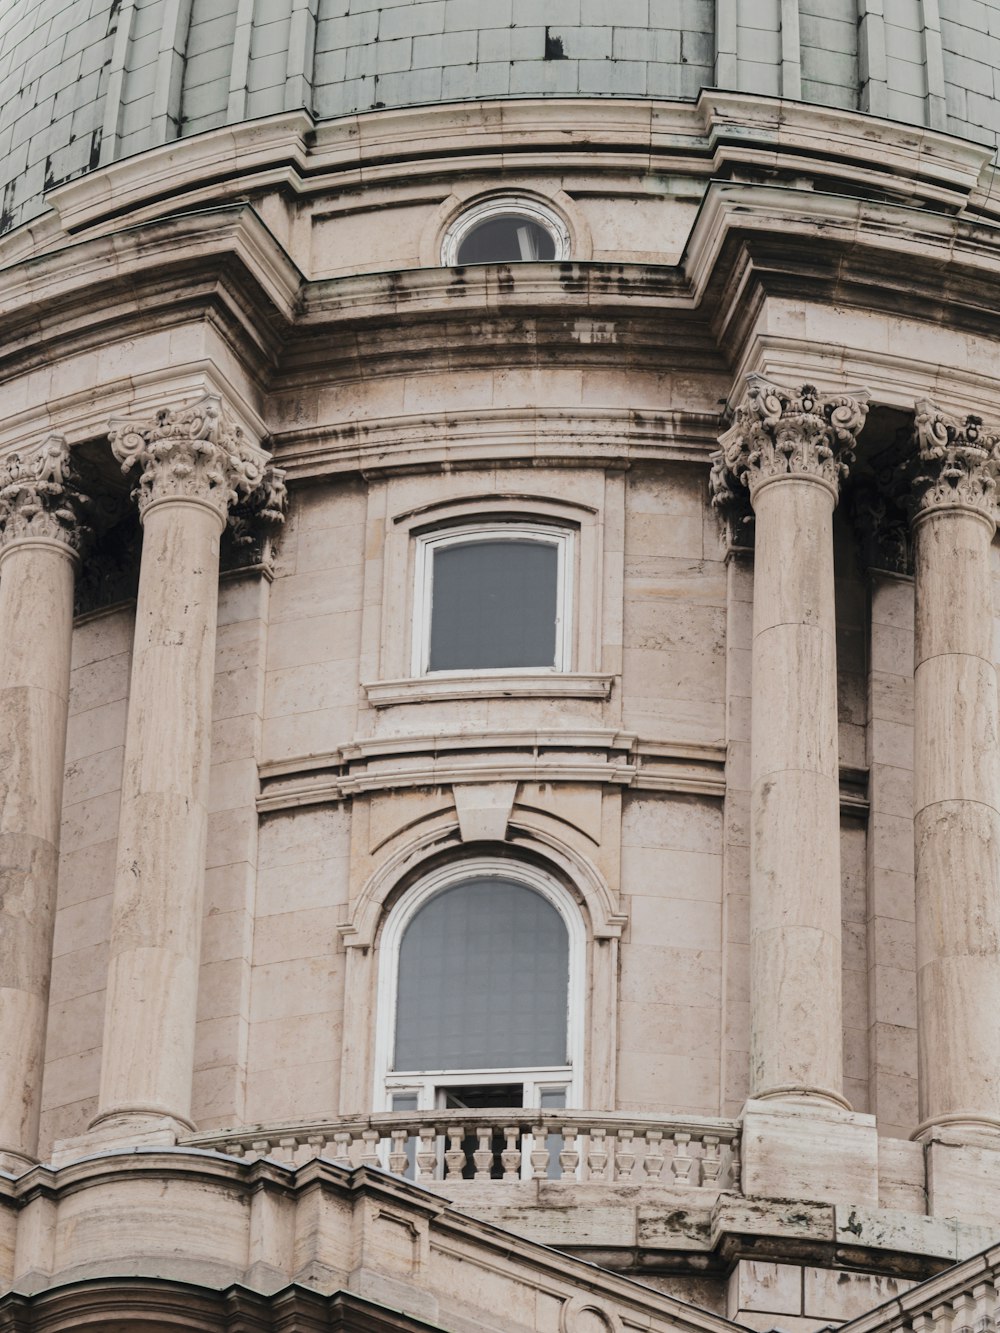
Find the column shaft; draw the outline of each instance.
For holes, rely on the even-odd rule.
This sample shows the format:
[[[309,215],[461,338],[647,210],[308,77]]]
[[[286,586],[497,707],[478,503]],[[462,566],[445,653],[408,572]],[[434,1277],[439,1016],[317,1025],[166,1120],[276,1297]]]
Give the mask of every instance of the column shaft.
[[[997,674],[993,659],[990,558],[993,517],[966,507],[926,509],[916,523],[915,778],[915,824],[920,1118],[925,1123],[966,1121],[1000,1126],[1000,1042],[996,1039],[1000,1004],[1000,727]]]
[[[818,480],[787,477],[761,486],[755,495],[756,531],[753,658],[751,864],[751,1091],[754,1096],[807,1092],[842,1099],[841,909],[835,623],[832,521],[834,493]]]
[[[225,516],[203,502],[177,498],[157,501],[145,512],[120,816],[99,1112],[96,1122],[125,1112],[189,1122],[204,872],[220,538]]]
[[[31,1160],[37,1151],[57,882],[68,700],[76,555],[58,540],[28,539],[9,544],[0,556],[0,1156]]]

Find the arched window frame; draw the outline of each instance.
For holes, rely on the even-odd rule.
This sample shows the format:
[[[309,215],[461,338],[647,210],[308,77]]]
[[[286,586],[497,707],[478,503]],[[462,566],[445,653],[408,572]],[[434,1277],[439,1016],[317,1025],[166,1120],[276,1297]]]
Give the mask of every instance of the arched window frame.
[[[582,1102],[585,1029],[587,931],[580,907],[571,893],[558,880],[540,868],[527,863],[503,858],[475,858],[452,863],[427,875],[403,895],[388,914],[380,938],[375,1045],[375,1081],[373,1106],[391,1110],[393,1095],[404,1090],[417,1092],[417,1110],[433,1110],[435,1090],[445,1086],[504,1080],[499,1076],[516,1072],[535,1093],[550,1087],[565,1088],[565,1106],[576,1107]],[[551,1069],[396,1071],[391,1068],[395,1034],[399,950],[405,930],[418,911],[442,891],[483,876],[502,877],[540,893],[559,913],[567,930],[568,946],[567,1043],[570,1064]]]
[[[556,595],[555,655],[552,667],[498,668],[477,668],[474,674],[537,674],[542,671],[569,672],[573,665],[573,614],[575,562],[574,530],[570,527],[513,518],[504,522],[475,522],[435,529],[416,536],[415,578],[413,602],[411,670],[413,677],[461,675],[471,674],[468,670],[430,672],[431,613],[433,598],[434,552],[444,547],[481,541],[528,540],[555,547],[558,561]]]
[[[570,233],[565,221],[554,209],[533,198],[518,195],[491,196],[467,207],[449,226],[442,240],[441,261],[444,267],[458,266],[458,254],[462,244],[471,231],[487,221],[507,217],[521,217],[542,227],[552,238],[555,249],[554,262],[563,262],[569,260],[571,246]]]

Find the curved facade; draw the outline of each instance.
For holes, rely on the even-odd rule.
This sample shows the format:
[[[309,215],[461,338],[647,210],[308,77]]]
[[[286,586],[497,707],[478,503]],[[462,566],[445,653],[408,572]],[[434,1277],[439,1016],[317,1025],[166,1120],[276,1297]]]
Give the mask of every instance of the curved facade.
[[[495,1329],[499,1333],[756,1330],[951,1333],[995,1319],[1000,1201],[1000,771],[996,629],[1000,262],[993,177],[990,6],[951,0],[845,10],[623,0],[610,24],[585,0],[531,12],[441,0],[342,14],[343,4],[192,4],[9,8],[0,21],[11,134],[0,284],[0,1311],[13,1329]]]
[[[123,0],[101,6],[88,0],[49,0],[27,7],[8,0],[0,16],[0,230],[5,231],[40,214],[44,192],[109,162],[203,131],[302,108],[320,122],[379,109],[489,99],[577,96],[694,100],[703,87],[794,99],[938,129],[994,146],[1000,121],[993,78],[1000,56],[1000,9],[993,0],[898,0],[885,9],[848,0],[823,5],[765,0],[631,0],[613,11],[596,0],[564,0],[543,10],[519,0],[408,0],[379,7],[362,0],[284,0],[256,4],[230,0]]]

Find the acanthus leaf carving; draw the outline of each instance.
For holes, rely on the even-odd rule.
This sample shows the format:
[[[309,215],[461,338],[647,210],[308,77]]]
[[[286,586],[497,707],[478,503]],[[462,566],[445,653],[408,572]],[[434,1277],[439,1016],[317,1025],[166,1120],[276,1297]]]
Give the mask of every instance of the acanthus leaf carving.
[[[822,394],[810,383],[795,390],[781,388],[756,375],[750,375],[746,402],[737,408],[732,426],[720,437],[720,451],[713,458],[712,485],[714,503],[723,510],[731,503],[735,487],[746,486],[752,499],[760,485],[780,477],[816,478],[838,493],[840,482],[847,474],[858,435],[864,423],[868,409],[866,389],[847,394]]]
[[[916,516],[935,510],[961,508],[974,509],[996,522],[997,512],[997,476],[1000,469],[1000,433],[984,429],[981,417],[969,415],[962,424],[927,399],[916,403],[914,428],[917,468],[913,483],[916,499]]]
[[[269,453],[248,441],[241,428],[228,420],[217,395],[209,394],[185,408],[159,410],[153,420],[113,419],[109,435],[112,450],[124,473],[139,469],[139,478],[133,493],[141,514],[158,501],[182,498],[202,501],[214,507],[227,521],[233,508],[259,496],[262,507],[256,511],[272,522],[283,519],[285,495],[282,473],[271,466]]]
[[[0,545],[6,546],[17,540],[42,539],[55,541],[78,553],[91,532],[87,517],[91,502],[81,489],[69,446],[63,437],[53,434],[29,455],[9,455],[0,467]]]

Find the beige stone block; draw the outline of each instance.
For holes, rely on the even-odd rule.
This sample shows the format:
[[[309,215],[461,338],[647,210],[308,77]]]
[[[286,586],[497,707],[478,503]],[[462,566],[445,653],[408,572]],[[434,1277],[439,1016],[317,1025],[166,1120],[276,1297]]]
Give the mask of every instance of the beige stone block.
[[[206,872],[204,902],[204,916],[246,910],[254,894],[254,875],[253,866],[245,860],[228,865],[211,867]]]
[[[737,1311],[746,1312],[750,1311],[780,1313],[795,1315],[802,1313],[803,1287],[803,1269],[793,1265],[743,1259],[738,1261],[729,1277],[727,1306],[733,1319]]]
[[[127,656],[131,654],[134,619],[133,611],[121,609],[97,616],[74,626],[71,661],[73,670],[122,654]]]
[[[53,1003],[98,991],[103,992],[106,982],[108,947],[106,941],[89,948],[80,949],[54,959],[51,979],[50,1002]]]
[[[874,909],[877,914],[913,923],[915,916],[915,905],[914,882],[912,874],[875,865],[871,870],[871,890]]]
[[[246,1016],[247,1008],[246,994],[248,965],[245,959],[241,957],[203,963],[199,968],[197,994],[198,998],[197,1021],[202,1022],[224,1016]]]
[[[231,1014],[200,1021],[197,1025],[196,1032],[194,1068],[198,1070],[233,1066],[236,1061],[245,1062],[247,1021],[243,1015]]]
[[[128,696],[131,661],[129,654],[120,653],[76,668],[71,674],[70,703],[71,713],[77,715]]]
[[[88,994],[74,997],[69,1000],[50,1004],[48,1018],[45,1054],[48,1061],[58,1060],[100,1047],[102,1038],[104,1017],[104,991],[93,991]]]
[[[259,749],[260,719],[257,712],[212,721],[211,759],[213,764],[230,762],[236,759],[256,756]]]
[[[239,861],[252,861],[256,860],[257,818],[255,809],[240,808],[213,812],[208,817],[206,848],[206,867],[227,866]]]
[[[721,953],[671,948],[655,948],[633,943],[622,949],[620,994],[622,1000],[681,1006],[718,1004],[721,996]]]
[[[715,852],[719,850],[721,830],[721,813],[716,803],[683,796],[626,793],[623,801],[621,838],[623,845],[656,849],[665,848],[693,852]]]
[[[880,1132],[884,1135],[907,1138],[919,1122],[917,1079],[915,1075],[900,1075],[877,1070],[873,1079],[873,1109],[878,1113]]]
[[[243,671],[252,672],[258,671],[263,665],[266,643],[266,627],[263,621],[256,619],[240,619],[228,624],[220,625],[217,634],[214,668],[217,675]]]
[[[68,954],[106,942],[110,936],[111,920],[111,894],[106,894],[102,897],[63,907],[56,913],[53,943],[53,957]]]
[[[253,940],[253,919],[249,912],[241,909],[231,912],[218,912],[206,914],[203,920],[200,955],[202,963],[212,963],[236,958],[249,959]]]
[[[337,926],[343,915],[343,910],[325,906],[273,914],[261,917],[256,921],[253,936],[253,959],[256,966],[311,957],[328,957],[336,952],[339,942]]]
[[[917,1036],[915,1028],[879,1022],[873,1026],[871,1035],[872,1043],[872,1057],[879,1071],[912,1078],[916,1069],[917,1053]]]
[[[876,965],[872,975],[875,999],[871,1016],[873,1021],[898,1026],[915,1028],[917,1019],[916,1000],[916,975],[911,971]]]
[[[907,1212],[884,1209],[874,1210],[863,1206],[838,1203],[835,1208],[836,1220],[836,1239],[841,1245],[861,1246],[892,1251],[901,1251],[954,1259],[956,1252],[956,1236],[954,1224],[939,1218],[919,1216]]]
[[[283,1120],[291,1122],[332,1116],[338,1103],[339,1061],[332,1059],[311,1064],[285,1066],[279,1079],[271,1069],[250,1072],[247,1078],[246,1115],[248,1123],[264,1123]]]
[[[869,836],[872,840],[874,863],[879,867],[911,876],[914,872],[914,843],[912,818],[900,817],[873,810],[870,820]]]
[[[83,1051],[77,1051],[47,1062],[45,1071],[44,1098],[47,1106],[56,1106],[76,1102],[96,1096],[99,1086],[101,1053],[99,1047]]]
[[[253,807],[259,790],[257,766],[253,758],[241,758],[222,763],[213,763],[209,772],[209,787],[208,808],[210,812],[233,809]]]
[[[357,664],[353,659],[309,664],[268,672],[265,696],[265,716],[269,718],[306,711],[323,711],[358,704]]]
[[[71,853],[86,847],[105,842],[117,836],[120,799],[116,790],[78,802],[64,810],[61,837],[61,847],[64,853]]]
[[[271,671],[320,663],[357,659],[360,650],[361,610],[357,609],[299,620],[291,620],[284,624],[281,633],[269,636],[267,647],[267,667]]]
[[[63,854],[60,859],[59,884],[59,905],[64,906],[101,897],[108,893],[113,880],[115,852],[115,839],[81,848],[77,851]]]
[[[341,1038],[340,1018],[338,1013],[323,1012],[255,1022],[250,1031],[248,1070],[252,1072],[263,1070],[281,1071],[291,1066],[314,1063],[321,1064],[339,1053]]]
[[[922,1215],[926,1212],[926,1194],[924,1153],[922,1144],[900,1139],[889,1138],[882,1135],[879,1141],[879,1203],[881,1208],[907,1211]]]
[[[331,578],[328,569],[276,579],[272,589],[269,618],[272,628],[287,621],[359,610],[362,605],[362,575],[363,565],[340,567],[337,578]]]
[[[84,756],[67,764],[65,770],[63,797],[64,805],[69,806],[88,798],[120,790],[124,752],[122,747],[118,746],[98,754]]]
[[[872,805],[879,811],[906,819],[912,818],[913,808],[913,776],[912,771],[874,762],[871,767],[870,785]]]
[[[621,1002],[619,1008],[619,1049],[622,1053],[685,1056],[691,1052],[691,1032],[697,1032],[707,1047],[718,1045],[720,1032],[720,1015],[719,1010],[702,1006],[681,1007],[627,1002]]]
[[[261,869],[258,875],[257,886],[256,912],[258,919],[288,913],[327,907],[331,904],[346,903],[349,885],[350,862],[346,855],[333,858],[302,861],[291,866],[283,865]]]
[[[663,897],[649,897],[633,892],[631,903],[630,934],[632,939],[641,940],[646,947],[662,946],[693,950],[717,950],[721,948],[721,904],[717,901],[696,901]],[[716,880],[720,879],[721,858],[712,858],[716,863]]]
[[[262,727],[261,762],[272,762],[318,754],[327,754],[354,739],[356,729],[357,709],[354,705],[266,719]]]
[[[782,1199],[803,1199],[875,1207],[878,1197],[878,1140],[874,1117],[813,1103],[773,1100],[749,1100],[743,1115],[743,1189],[748,1195]]]
[[[251,994],[251,1017],[254,1022],[318,1013],[336,1012],[340,1006],[340,991],[342,984],[342,969],[333,965],[334,959],[321,957],[293,960],[254,967]]]
[[[124,743],[127,702],[122,698],[69,717],[67,727],[66,760],[70,763],[86,755],[101,753]]]
[[[881,623],[873,623],[871,631],[871,652],[873,668],[882,673],[887,673],[903,679],[912,679],[914,667],[914,638],[912,629]]]
[[[641,1106],[645,1113],[652,1114],[662,1109],[664,1097],[668,1096],[675,1112],[705,1115],[717,1115],[720,1100],[719,1063],[716,1057],[688,1053],[680,1055],[636,1053],[621,1050],[619,1054],[618,1091],[622,1104],[637,1109]]]

